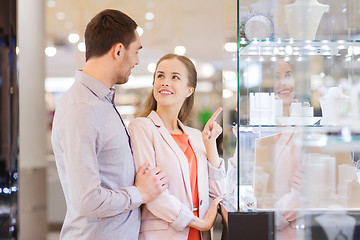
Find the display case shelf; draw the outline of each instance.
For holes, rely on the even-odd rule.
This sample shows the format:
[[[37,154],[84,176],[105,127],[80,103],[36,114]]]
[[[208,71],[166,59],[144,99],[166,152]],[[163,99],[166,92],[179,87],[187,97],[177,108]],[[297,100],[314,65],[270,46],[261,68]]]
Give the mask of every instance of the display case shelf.
[[[360,40],[299,40],[287,39],[269,40],[271,39],[259,40],[255,39],[251,41],[246,41],[245,39],[241,39],[239,43],[239,55],[246,56],[305,56],[312,55],[333,56],[340,55],[340,51],[346,51],[347,56],[353,56],[360,55]]]

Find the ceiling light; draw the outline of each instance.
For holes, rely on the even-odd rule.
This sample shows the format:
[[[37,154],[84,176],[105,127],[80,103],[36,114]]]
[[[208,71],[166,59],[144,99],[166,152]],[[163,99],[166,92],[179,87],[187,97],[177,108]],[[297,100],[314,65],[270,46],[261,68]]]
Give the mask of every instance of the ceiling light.
[[[234,95],[232,91],[227,89],[223,89],[223,93],[222,91],[223,98],[227,99],[233,96]]]
[[[55,47],[46,47],[45,52],[45,53],[48,57],[52,57],[55,56],[57,51]]]
[[[155,63],[152,63],[148,64],[147,68],[149,72],[154,73],[156,68],[156,64]]]
[[[78,34],[76,33],[72,33],[68,35],[68,41],[72,43],[76,43],[78,42],[80,38]]]
[[[293,52],[293,48],[289,45],[288,44],[285,48],[285,50],[286,54],[291,55]]]
[[[57,19],[60,20],[64,20],[65,18],[65,13],[63,12],[58,12],[56,15]]]
[[[154,18],[154,14],[151,12],[147,12],[145,15],[145,19],[149,21],[153,20]]]
[[[212,77],[215,73],[216,72],[215,68],[212,64],[208,63],[201,63],[197,68],[198,77],[201,78],[207,78]]]
[[[86,47],[84,42],[80,42],[78,45],[78,47],[79,51],[84,52],[86,51]]]
[[[180,55],[184,55],[186,52],[186,48],[183,46],[176,46],[174,50],[176,54]]]
[[[50,0],[47,2],[47,6],[50,7],[55,7],[56,6],[56,2],[54,0]]]
[[[235,42],[228,42],[224,44],[224,47],[225,51],[230,52],[236,52],[237,50],[237,43]]]
[[[17,45],[15,51],[16,49],[16,55],[19,55],[19,52],[20,50],[18,46]]]
[[[141,35],[142,37],[143,32],[144,32],[142,28],[138,26],[136,29],[140,37]]]

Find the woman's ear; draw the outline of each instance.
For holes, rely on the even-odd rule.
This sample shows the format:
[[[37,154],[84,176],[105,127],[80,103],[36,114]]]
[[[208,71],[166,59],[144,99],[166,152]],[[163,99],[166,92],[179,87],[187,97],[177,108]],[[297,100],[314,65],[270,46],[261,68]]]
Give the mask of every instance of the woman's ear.
[[[187,97],[191,96],[194,92],[194,88],[193,87],[189,87],[191,88],[188,88],[188,92]]]

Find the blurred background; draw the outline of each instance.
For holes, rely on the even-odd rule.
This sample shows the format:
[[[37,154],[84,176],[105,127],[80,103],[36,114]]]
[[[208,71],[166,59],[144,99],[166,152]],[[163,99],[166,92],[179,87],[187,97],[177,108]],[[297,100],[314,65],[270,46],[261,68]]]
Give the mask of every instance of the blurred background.
[[[127,124],[141,108],[151,90],[152,84],[152,76],[157,60],[164,55],[171,52],[188,56],[196,65],[198,72],[198,82],[194,107],[189,124],[201,130],[208,119],[217,108],[227,101],[231,109],[236,108],[236,1],[232,0],[180,0],[101,0],[0,0],[0,31],[1,75],[0,88],[2,96],[1,101],[1,158],[0,239],[23,239],[27,240],[58,239],[61,227],[66,211],[65,203],[56,168],[50,140],[52,119],[57,102],[74,81],[75,71],[82,68],[85,61],[84,31],[88,22],[100,11],[109,8],[119,9],[127,14],[137,22],[143,48],[139,53],[140,64],[135,67],[128,83],[116,87],[116,106]],[[214,239],[220,239],[222,226],[219,218],[213,231]],[[234,84],[223,90],[223,80],[231,80]],[[233,110],[223,114],[223,118],[233,119]],[[222,155],[222,136],[217,144]],[[223,131],[231,133],[231,126],[226,126]],[[219,123],[224,122],[220,116]]]

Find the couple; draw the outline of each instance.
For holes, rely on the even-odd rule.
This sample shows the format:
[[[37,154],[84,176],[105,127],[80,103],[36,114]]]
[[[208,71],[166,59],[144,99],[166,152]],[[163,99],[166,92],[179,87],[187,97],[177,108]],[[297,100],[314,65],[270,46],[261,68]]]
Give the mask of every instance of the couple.
[[[120,11],[107,9],[97,14],[88,24],[85,32],[86,54],[86,62],[82,70],[76,72],[76,81],[57,105],[53,123],[52,143],[59,175],[67,204],[67,212],[61,232],[60,239],[210,239],[209,230],[215,221],[218,204],[222,200],[220,182],[225,176],[223,160],[219,159],[215,141],[223,129],[214,121],[221,111],[220,107],[210,119],[202,132],[183,125],[190,113],[194,99],[194,93],[197,81],[196,70],[192,62],[186,57],[168,53],[158,61],[154,76],[153,89],[143,116],[132,121],[127,129],[114,104],[114,85],[126,83],[133,67],[139,64],[138,53],[142,46],[136,30],[137,24],[129,17]],[[209,205],[209,196],[216,198]]]

